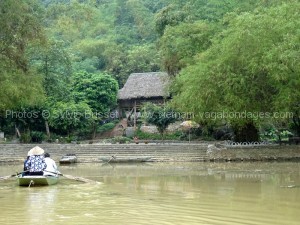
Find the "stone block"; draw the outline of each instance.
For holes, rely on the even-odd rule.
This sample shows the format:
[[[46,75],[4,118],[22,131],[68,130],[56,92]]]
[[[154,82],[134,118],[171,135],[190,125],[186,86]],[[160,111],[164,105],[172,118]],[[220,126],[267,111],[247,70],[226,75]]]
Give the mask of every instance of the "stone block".
[[[127,127],[125,131],[126,138],[127,137],[133,137],[135,132],[135,131],[134,127]]]

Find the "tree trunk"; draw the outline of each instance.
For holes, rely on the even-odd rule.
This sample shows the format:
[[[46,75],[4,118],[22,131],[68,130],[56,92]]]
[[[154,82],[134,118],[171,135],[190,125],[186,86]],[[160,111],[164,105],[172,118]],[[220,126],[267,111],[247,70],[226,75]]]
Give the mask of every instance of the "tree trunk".
[[[46,133],[49,141],[50,137],[50,131],[48,121],[45,121],[45,125]]]
[[[15,126],[15,129],[17,137],[20,138],[21,136],[21,134],[18,128]]]
[[[134,103],[134,129],[136,132],[136,119],[137,121],[136,114],[137,113],[136,106],[136,100]]]

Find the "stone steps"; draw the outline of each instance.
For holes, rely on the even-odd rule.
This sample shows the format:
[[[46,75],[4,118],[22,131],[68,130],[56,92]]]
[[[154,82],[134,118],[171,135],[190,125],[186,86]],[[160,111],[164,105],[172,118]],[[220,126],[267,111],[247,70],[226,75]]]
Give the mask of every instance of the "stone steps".
[[[206,152],[207,148],[207,144],[184,144],[181,143],[177,144],[113,144],[115,145],[105,144],[101,145],[97,144],[38,144],[41,148],[50,153],[52,158],[57,162],[64,154],[76,154],[79,162],[95,162],[100,161],[99,158],[104,157],[109,157],[113,155],[122,158],[147,157],[151,157],[151,161],[203,161],[207,160]],[[0,161],[24,161],[28,151],[37,144],[0,144]]]

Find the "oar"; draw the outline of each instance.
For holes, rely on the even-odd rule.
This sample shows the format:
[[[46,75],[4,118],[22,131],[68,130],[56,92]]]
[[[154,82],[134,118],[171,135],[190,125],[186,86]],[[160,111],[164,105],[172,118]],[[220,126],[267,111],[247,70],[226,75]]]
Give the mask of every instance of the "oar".
[[[25,172],[28,172],[28,170],[26,171],[18,172],[15,174],[10,175],[6,176],[0,177],[0,180],[6,180],[13,177],[17,176]]]
[[[117,158],[116,157],[117,153],[116,155],[112,155],[110,159],[106,162],[103,164],[102,165],[102,166],[108,164],[109,164],[110,161]]]
[[[65,177],[69,179],[70,179],[83,182],[88,183],[99,183],[93,180],[88,179],[81,177],[75,177],[71,175],[63,174],[59,172],[46,171],[45,169],[45,172],[53,173],[54,174]]]
[[[116,159],[116,155],[115,157],[113,154],[107,163],[109,163],[112,159]]]

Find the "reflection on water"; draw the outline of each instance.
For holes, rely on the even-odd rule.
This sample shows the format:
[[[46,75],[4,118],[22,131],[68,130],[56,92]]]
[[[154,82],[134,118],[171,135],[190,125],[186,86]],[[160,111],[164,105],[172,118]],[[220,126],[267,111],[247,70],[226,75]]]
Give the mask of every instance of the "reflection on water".
[[[68,179],[62,178],[57,185],[46,187],[18,187],[13,179],[0,182],[0,224],[131,224],[262,224],[299,224],[300,214],[300,163],[156,163],[150,164],[78,164],[70,166],[61,166],[60,171],[64,174],[83,177],[99,181],[99,184],[88,184]],[[0,176],[10,175],[21,169],[23,165],[8,165],[0,164]]]

